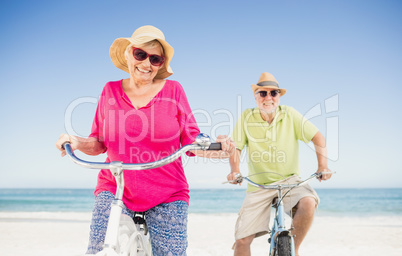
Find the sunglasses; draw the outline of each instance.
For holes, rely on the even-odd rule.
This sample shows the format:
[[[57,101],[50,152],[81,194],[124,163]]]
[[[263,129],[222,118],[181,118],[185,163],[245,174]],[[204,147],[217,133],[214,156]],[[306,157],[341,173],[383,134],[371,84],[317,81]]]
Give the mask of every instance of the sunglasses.
[[[276,97],[280,92],[280,90],[274,90],[270,91],[259,91],[255,93],[261,95],[259,96],[263,98],[267,96],[268,94],[268,92],[271,96],[272,97]]]
[[[149,54],[143,50],[139,48],[133,48],[133,55],[136,60],[141,61],[142,61],[148,58],[149,56],[149,59],[150,63],[154,66],[160,66],[164,63],[165,59],[163,56],[161,56],[153,54]]]

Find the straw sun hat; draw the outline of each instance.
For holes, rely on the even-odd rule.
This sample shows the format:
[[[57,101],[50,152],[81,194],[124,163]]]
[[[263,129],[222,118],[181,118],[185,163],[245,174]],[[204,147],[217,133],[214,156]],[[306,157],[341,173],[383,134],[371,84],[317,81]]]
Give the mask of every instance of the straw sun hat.
[[[169,65],[174,53],[174,49],[165,41],[165,37],[162,31],[157,28],[153,26],[147,25],[139,28],[135,31],[131,37],[127,38],[117,38],[113,43],[110,48],[110,56],[114,65],[118,68],[128,73],[129,72],[127,62],[124,53],[128,45],[133,44],[139,46],[143,44],[151,41],[155,39],[159,41],[163,47],[165,60],[164,64],[160,68],[155,78],[162,79],[166,78],[174,73]]]
[[[286,92],[287,90],[283,88],[279,88],[279,85],[277,81],[272,74],[268,73],[269,72],[265,72],[261,74],[260,79],[259,79],[257,84],[252,84],[251,86],[254,93],[259,89],[263,88],[272,89],[276,89],[280,90],[280,95],[283,96]]]

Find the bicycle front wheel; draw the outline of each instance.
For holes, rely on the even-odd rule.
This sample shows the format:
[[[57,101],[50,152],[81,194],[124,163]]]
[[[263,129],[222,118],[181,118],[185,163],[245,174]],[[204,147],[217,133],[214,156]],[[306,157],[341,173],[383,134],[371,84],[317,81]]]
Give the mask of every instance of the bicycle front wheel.
[[[283,235],[285,236],[279,236],[277,242],[276,246],[277,250],[277,255],[280,256],[291,256],[291,237],[287,235]]]

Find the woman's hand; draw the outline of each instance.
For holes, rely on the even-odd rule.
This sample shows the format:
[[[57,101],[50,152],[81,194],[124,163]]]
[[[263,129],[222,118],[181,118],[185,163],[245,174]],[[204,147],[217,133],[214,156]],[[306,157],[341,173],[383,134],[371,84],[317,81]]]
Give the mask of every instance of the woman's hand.
[[[226,135],[219,135],[216,140],[217,143],[221,143],[221,150],[216,151],[214,150],[209,151],[201,150],[192,150],[191,152],[200,157],[212,158],[217,159],[222,159],[229,158],[235,151],[235,144],[233,140]]]
[[[236,148],[234,141],[229,137],[226,135],[219,135],[216,140],[217,143],[221,143],[221,150],[225,153],[226,157],[228,157],[233,154]]]
[[[63,158],[66,154],[65,148],[64,150],[62,147],[62,146],[65,142],[69,142],[73,151],[79,148],[80,140],[80,138],[76,136],[72,135],[65,134],[61,134],[59,138],[56,143],[56,147],[61,151],[61,155]]]
[[[61,155],[62,157],[66,155],[66,151],[62,148],[62,144],[65,142],[70,142],[73,151],[77,149],[86,154],[89,155],[95,156],[104,153],[107,149],[103,142],[99,142],[95,137],[84,138],[72,135],[65,134],[61,134],[56,144],[56,147],[62,152]]]

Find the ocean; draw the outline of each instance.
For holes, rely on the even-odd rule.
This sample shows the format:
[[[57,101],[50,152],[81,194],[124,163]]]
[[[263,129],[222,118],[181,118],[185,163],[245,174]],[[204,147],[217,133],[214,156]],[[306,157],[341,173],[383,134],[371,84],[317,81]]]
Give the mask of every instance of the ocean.
[[[318,209],[318,214],[328,216],[402,216],[402,188],[388,189],[317,189],[321,202]],[[88,212],[92,211],[94,198],[92,189],[0,189],[0,212]],[[239,189],[193,189],[190,193],[190,203],[189,212],[210,214],[217,213],[237,213],[241,206],[245,194],[245,190]]]

